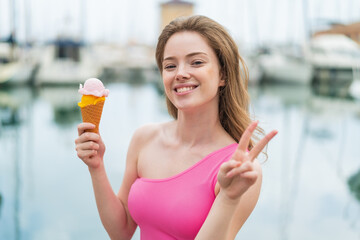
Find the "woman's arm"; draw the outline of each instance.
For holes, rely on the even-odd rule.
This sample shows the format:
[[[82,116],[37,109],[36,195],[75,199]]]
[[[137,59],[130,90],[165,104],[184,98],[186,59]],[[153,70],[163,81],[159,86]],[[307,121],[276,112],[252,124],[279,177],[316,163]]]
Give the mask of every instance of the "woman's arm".
[[[108,179],[103,162],[103,157],[105,150],[105,146],[98,134],[87,132],[84,130],[92,128],[92,124],[83,123],[78,126],[79,133],[79,137],[76,141],[76,148],[78,155],[88,166],[92,181],[98,211],[103,225],[111,239],[130,239],[134,233],[137,226],[135,222],[132,219],[127,208],[127,200],[130,187],[137,177],[137,152],[139,148],[139,134],[135,133],[130,144],[127,157],[124,179],[118,195],[115,194]]]
[[[104,168],[103,164],[96,169],[89,169],[91,175],[94,192],[99,215],[103,225],[111,239],[131,239],[132,236],[136,228],[136,224],[128,218],[131,218],[127,210],[122,196],[116,196],[111,186]]]
[[[207,218],[198,234],[196,239],[220,239],[233,240],[254,209],[259,198],[262,180],[262,173],[260,164],[256,162],[255,166],[255,172],[257,172],[257,181],[238,199],[229,199],[223,191],[221,191],[219,186],[217,183],[217,196]]]
[[[238,147],[234,153],[231,160],[222,164],[218,174],[218,182],[220,190],[204,223],[196,237],[197,240],[208,239],[233,239],[241,227],[254,209],[260,193],[262,175],[261,174],[261,168],[259,164],[255,159],[267,144],[277,133],[277,131],[273,131],[268,134],[256,145],[248,153],[247,148],[252,135],[258,123],[254,121],[246,130],[240,139]]]
[[[262,182],[262,171],[260,163],[256,160],[254,166],[255,170],[258,174],[256,182],[246,191],[240,199],[236,207],[233,218],[231,220],[230,226],[227,237],[228,240],[233,240],[236,236],[250,215],[253,211],[258,201],[260,194]]]

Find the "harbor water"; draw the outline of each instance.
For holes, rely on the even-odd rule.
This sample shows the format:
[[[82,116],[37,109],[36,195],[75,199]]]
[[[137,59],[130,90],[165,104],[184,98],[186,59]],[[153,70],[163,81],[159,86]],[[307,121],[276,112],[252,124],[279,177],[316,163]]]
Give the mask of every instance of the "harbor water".
[[[237,239],[257,240],[261,239],[272,240],[322,240],[353,240],[360,239],[360,103],[350,99],[315,95],[310,87],[299,85],[271,85],[250,87],[252,117],[260,121],[260,126],[266,131],[276,129],[280,132],[267,148],[268,158],[260,157],[263,169],[263,183],[261,195],[256,208],[238,234]],[[77,103],[80,99],[76,86],[69,87],[40,87],[35,89],[27,87],[0,89],[0,240],[72,240],[85,239],[90,240],[109,239],[99,219],[92,188],[90,176],[86,166],[77,158],[74,141],[77,136],[77,126],[81,121],[81,115]],[[142,125],[151,122],[163,122],[171,119],[168,115],[163,94],[154,84],[131,84],[124,82],[110,82],[105,85],[111,91],[104,107],[100,128],[101,135],[106,145],[105,163],[109,179],[115,191],[119,189],[123,177],[127,148],[133,132]],[[132,239],[139,239],[139,230]]]

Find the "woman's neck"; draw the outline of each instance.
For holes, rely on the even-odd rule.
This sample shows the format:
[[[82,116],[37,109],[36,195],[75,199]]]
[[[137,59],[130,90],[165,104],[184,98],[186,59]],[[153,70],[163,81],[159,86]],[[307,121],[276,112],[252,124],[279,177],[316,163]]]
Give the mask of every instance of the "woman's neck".
[[[205,144],[216,141],[223,137],[227,134],[221,125],[218,114],[218,109],[215,108],[207,109],[204,107],[190,112],[178,110],[178,118],[176,122],[174,132],[176,140],[181,144],[185,144],[189,146],[194,146],[200,144]]]

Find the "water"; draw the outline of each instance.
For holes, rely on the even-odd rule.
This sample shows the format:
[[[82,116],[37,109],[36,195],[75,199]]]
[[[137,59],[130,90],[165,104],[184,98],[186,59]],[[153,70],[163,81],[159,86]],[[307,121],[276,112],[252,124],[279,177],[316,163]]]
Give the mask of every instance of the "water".
[[[258,204],[236,239],[298,240],[303,239],[351,240],[360,239],[360,213],[359,190],[360,174],[356,175],[352,191],[347,181],[360,170],[360,104],[350,100],[315,96],[308,87],[290,86],[269,86],[250,89],[252,100],[252,112],[265,130],[278,129],[280,134],[268,145],[268,159],[263,164],[263,187]],[[0,240],[55,239],[63,240],[72,239],[109,239],[99,219],[93,194],[90,177],[87,168],[76,156],[74,141],[77,135],[76,125],[81,121],[80,112],[76,105],[80,98],[76,87],[44,88],[35,90],[24,88],[0,90],[0,226]],[[154,86],[148,84],[134,85],[123,83],[106,84],[111,92],[105,104],[100,129],[104,141],[107,147],[105,159],[109,179],[116,192],[119,188],[123,175],[126,153],[130,138],[135,129],[144,124],[151,122],[160,122],[169,120],[164,99]],[[138,230],[133,239],[140,239]]]

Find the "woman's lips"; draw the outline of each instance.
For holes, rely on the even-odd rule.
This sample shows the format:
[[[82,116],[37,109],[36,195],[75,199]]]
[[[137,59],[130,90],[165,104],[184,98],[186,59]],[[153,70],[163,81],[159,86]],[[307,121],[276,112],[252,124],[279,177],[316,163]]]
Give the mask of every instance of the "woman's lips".
[[[175,91],[179,93],[181,93],[189,91],[195,88],[196,87],[192,86],[190,87],[184,87],[176,88]]]
[[[197,85],[187,85],[185,86],[178,86],[174,88],[174,91],[179,94],[181,94],[185,93],[190,92],[194,89],[198,87]]]

